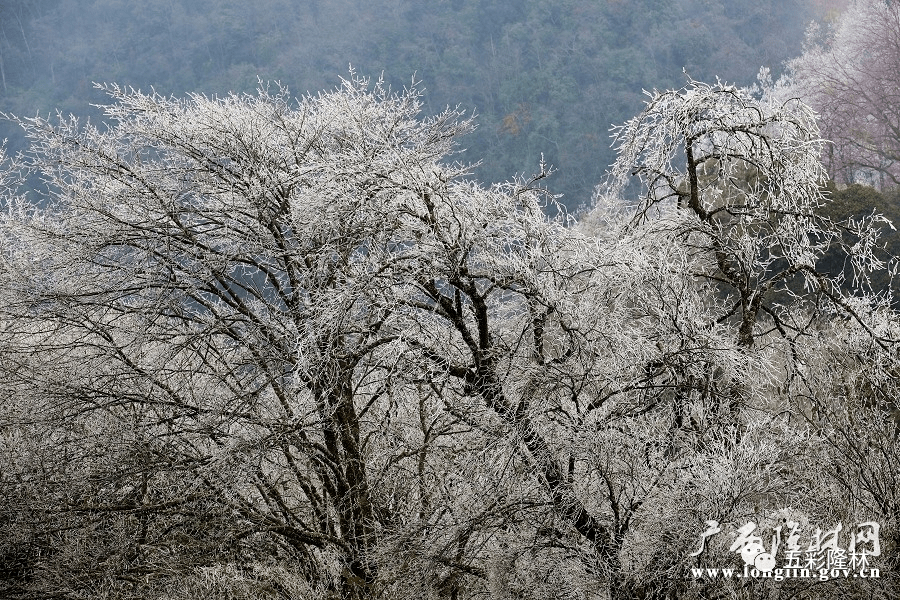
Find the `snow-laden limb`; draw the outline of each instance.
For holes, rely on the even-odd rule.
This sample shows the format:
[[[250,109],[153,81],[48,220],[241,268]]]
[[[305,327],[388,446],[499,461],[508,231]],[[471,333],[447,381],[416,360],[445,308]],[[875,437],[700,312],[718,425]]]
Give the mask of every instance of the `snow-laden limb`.
[[[649,93],[648,105],[638,116],[614,130],[619,157],[612,169],[610,181],[614,189],[623,190],[635,178],[639,181],[640,198],[627,229],[664,233],[681,240],[685,252],[698,258],[694,275],[714,281],[729,302],[720,318],[737,320],[740,343],[750,346],[760,332],[776,328],[784,334],[794,326],[787,322],[788,307],[818,297],[839,308],[847,304],[841,284],[852,277],[857,289],[868,293],[868,273],[882,266],[876,255],[881,215],[871,215],[862,227],[831,222],[820,213],[827,199],[822,192],[826,174],[820,160],[825,143],[820,137],[815,114],[806,104],[774,92],[759,94],[720,83],[710,84],[692,81],[683,89]],[[848,257],[848,274],[819,272],[818,261],[828,252],[840,252]]]

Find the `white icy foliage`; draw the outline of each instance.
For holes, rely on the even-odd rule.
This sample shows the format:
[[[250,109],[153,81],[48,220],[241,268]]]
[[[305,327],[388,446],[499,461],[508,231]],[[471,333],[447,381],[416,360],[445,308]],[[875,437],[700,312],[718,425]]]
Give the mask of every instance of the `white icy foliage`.
[[[832,142],[822,157],[832,177],[839,183],[858,183],[879,188],[894,186],[900,181],[900,133],[898,129],[900,106],[897,91],[900,75],[900,8],[896,2],[881,0],[853,0],[829,29],[811,28],[807,35],[807,45],[803,54],[788,64],[789,77],[782,86],[814,107],[819,113],[824,136]]]
[[[707,84],[691,80],[683,89],[650,93],[646,108],[637,116],[613,131],[619,157],[612,170],[609,187],[622,193],[636,177],[641,193],[626,230],[675,237],[697,261],[693,273],[716,283],[731,300],[725,311],[739,318],[741,344],[752,344],[764,316],[783,332],[790,315],[784,303],[801,303],[806,293],[822,294],[839,308],[847,301],[842,291],[843,273],[823,274],[817,270],[818,261],[830,250],[848,254],[854,285],[866,290],[869,272],[883,266],[877,258],[879,214],[866,219],[863,226],[832,223],[819,211],[827,200],[822,191],[826,175],[820,159],[825,143],[820,137],[815,113],[805,104],[774,88],[763,70],[760,90],[741,89],[721,83]]]
[[[9,211],[2,216],[0,355],[16,376],[3,389],[28,398],[48,416],[36,426],[94,450],[81,433],[114,429],[124,441],[100,466],[72,457],[63,468],[90,472],[88,484],[73,475],[67,493],[95,514],[117,513],[140,489],[149,524],[134,564],[168,583],[188,569],[191,588],[251,589],[271,576],[288,588],[345,597],[479,597],[517,593],[534,597],[583,598],[586,589],[622,599],[640,591],[645,570],[656,578],[686,566],[674,553],[653,572],[662,536],[690,542],[704,517],[681,507],[737,510],[748,501],[745,487],[766,480],[765,501],[788,485],[772,467],[784,447],[764,438],[770,421],[748,419],[745,411],[773,403],[795,339],[811,331],[807,307],[779,305],[783,279],[802,271],[848,310],[873,310],[877,303],[849,304],[815,274],[816,259],[837,237],[817,219],[820,145],[811,114],[802,104],[759,101],[731,87],[693,82],[684,90],[653,94],[646,111],[617,131],[621,157],[593,226],[601,235],[586,235],[541,211],[553,198],[537,185],[544,175],[487,188],[465,178],[466,167],[449,162],[455,139],[473,126],[455,110],[421,119],[418,90],[390,93],[382,83],[353,79],[332,92],[294,100],[281,88],[246,96],[169,98],[108,86],[110,127],[102,130],[69,120],[21,120],[34,142],[28,160],[5,173],[31,169],[48,183],[42,205],[33,206],[6,190]],[[191,572],[173,547],[194,548],[213,533],[227,552]],[[613,202],[631,173],[640,176],[643,194],[633,211]],[[751,474],[734,473],[755,452],[758,466]],[[278,555],[297,573],[258,562]],[[130,460],[123,474],[111,463]]]
[[[49,191],[41,207],[16,203],[1,224],[10,249],[2,257],[8,346],[31,357],[29,387],[66,431],[97,410],[136,433],[134,454],[166,457],[134,467],[159,481],[179,481],[173,489],[234,521],[220,533],[226,540],[269,535],[308,558],[310,585],[332,585],[336,572],[346,593],[364,597],[376,582],[403,587],[427,574],[435,586],[451,586],[460,574],[484,579],[496,529],[506,522],[535,519],[534,531],[552,537],[555,518],[608,579],[618,577],[621,536],[640,500],[610,507],[601,492],[605,477],[631,498],[658,492],[653,482],[664,462],[621,481],[614,473],[628,456],[598,466],[592,457],[599,448],[614,447],[623,434],[607,423],[627,422],[659,403],[650,391],[704,378],[713,362],[726,374],[739,367],[693,287],[665,264],[681,259],[675,246],[650,249],[586,237],[541,212],[547,194],[526,180],[487,188],[463,178],[465,167],[446,163],[455,139],[472,126],[455,111],[419,119],[419,91],[391,94],[380,84],[353,79],[334,92],[293,101],[282,88],[249,96],[169,98],[108,86],[110,127],[104,130],[72,121],[20,120],[34,141],[27,167],[44,177]],[[136,488],[110,482],[96,510],[119,502]],[[402,569],[388,558],[397,547],[415,560]],[[652,438],[667,434],[641,422],[627,427]],[[164,552],[168,532],[145,552]]]

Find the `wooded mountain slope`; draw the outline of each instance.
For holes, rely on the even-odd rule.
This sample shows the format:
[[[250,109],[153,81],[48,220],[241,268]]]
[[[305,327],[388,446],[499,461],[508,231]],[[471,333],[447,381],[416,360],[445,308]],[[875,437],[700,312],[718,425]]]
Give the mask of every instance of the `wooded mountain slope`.
[[[698,80],[712,81],[717,77],[742,85],[751,84],[761,65],[779,73],[782,63],[800,53],[805,25],[840,3],[805,0],[765,0],[749,3],[736,0],[504,0],[444,0],[428,3],[408,0],[261,0],[251,3],[227,0],[8,0],[0,5],[0,111],[29,116],[54,110],[98,117],[89,104],[103,101],[92,82],[110,82],[165,94],[253,92],[259,79],[279,80],[297,94],[334,88],[351,65],[363,76],[383,76],[397,89],[409,84],[413,73],[425,88],[425,111],[434,114],[450,104],[478,114],[478,128],[462,142],[469,150],[460,159],[484,161],[474,174],[482,181],[501,181],[511,174],[537,171],[541,154],[558,171],[549,184],[570,208],[585,204],[613,159],[608,128],[640,111],[644,89],[679,87],[686,82],[683,70]],[[0,124],[0,138],[9,137],[14,150],[22,147],[21,134],[9,124]]]

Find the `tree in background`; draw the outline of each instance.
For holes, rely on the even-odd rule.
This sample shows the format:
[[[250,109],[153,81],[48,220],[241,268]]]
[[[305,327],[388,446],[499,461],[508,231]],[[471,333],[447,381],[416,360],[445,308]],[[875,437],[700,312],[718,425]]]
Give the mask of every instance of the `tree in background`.
[[[825,150],[824,161],[830,176],[841,183],[861,183],[883,188],[896,186],[900,181],[900,88],[900,8],[896,2],[880,0],[858,0],[852,3],[829,30],[813,29],[808,40],[809,47],[802,56],[789,63],[793,81],[791,93],[798,94],[820,114],[823,136],[832,142]]]

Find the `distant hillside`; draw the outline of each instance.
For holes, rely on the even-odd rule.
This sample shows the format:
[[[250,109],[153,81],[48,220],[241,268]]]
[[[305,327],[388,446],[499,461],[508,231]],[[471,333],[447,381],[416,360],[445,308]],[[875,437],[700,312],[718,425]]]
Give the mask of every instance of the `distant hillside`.
[[[56,110],[97,117],[90,104],[105,101],[92,87],[92,82],[111,82],[178,95],[194,91],[210,94],[254,90],[258,78],[283,81],[296,94],[332,88],[352,64],[359,74],[384,77],[396,87],[408,85],[414,75],[427,89],[428,112],[457,104],[478,114],[479,129],[464,141],[469,150],[460,159],[482,162],[476,177],[493,182],[536,170],[541,155],[559,171],[549,185],[572,207],[587,201],[612,159],[608,129],[640,111],[643,89],[682,86],[684,71],[698,80],[724,79],[744,85],[751,83],[762,64],[777,72],[784,61],[800,53],[805,25],[845,3],[837,0],[763,0],[751,3],[734,0],[506,0],[444,0],[426,3],[408,0],[259,0],[253,3],[226,0],[6,0],[0,8],[0,110],[25,115]],[[3,123],[0,133],[15,148],[22,144],[17,131]]]

